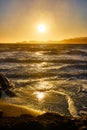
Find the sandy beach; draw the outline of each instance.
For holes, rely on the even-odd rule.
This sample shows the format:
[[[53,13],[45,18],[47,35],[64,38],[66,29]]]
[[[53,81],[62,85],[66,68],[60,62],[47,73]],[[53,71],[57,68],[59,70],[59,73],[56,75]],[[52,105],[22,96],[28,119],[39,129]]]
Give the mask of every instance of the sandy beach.
[[[27,114],[34,116],[37,116],[42,114],[44,112],[42,112],[38,110],[34,110],[30,108],[28,110],[26,107],[17,105],[10,104],[5,102],[6,101],[1,100],[0,103],[0,111],[4,112],[3,113],[3,116],[8,117],[17,117],[22,115]]]
[[[12,105],[5,102],[1,100],[0,103],[0,129],[3,130],[12,130],[21,129],[25,130],[23,129],[30,130],[28,129],[36,130],[34,129],[43,130],[52,130],[57,129],[61,130],[59,129],[66,130],[87,130],[87,115],[80,117],[75,118],[63,116],[64,115],[60,115],[56,113],[45,113],[30,109],[27,109],[23,107],[16,105]]]

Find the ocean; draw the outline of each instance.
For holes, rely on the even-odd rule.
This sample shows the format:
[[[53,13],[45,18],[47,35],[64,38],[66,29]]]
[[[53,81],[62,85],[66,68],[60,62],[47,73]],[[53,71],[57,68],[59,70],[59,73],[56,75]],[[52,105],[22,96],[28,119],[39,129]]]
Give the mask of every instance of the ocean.
[[[0,73],[4,74],[10,81],[13,86],[10,90],[16,93],[16,97],[12,97],[12,98],[5,95],[3,96],[1,100],[4,100],[9,103],[23,106],[37,110],[48,112],[54,112],[62,114],[68,116],[82,116],[83,114],[87,114],[87,44],[0,44]]]

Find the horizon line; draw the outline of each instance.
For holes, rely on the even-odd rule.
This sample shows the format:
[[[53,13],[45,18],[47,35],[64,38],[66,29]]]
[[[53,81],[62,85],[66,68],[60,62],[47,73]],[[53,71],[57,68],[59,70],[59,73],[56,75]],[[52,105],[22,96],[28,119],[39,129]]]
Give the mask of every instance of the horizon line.
[[[15,41],[15,42],[0,42],[0,44],[6,44],[9,43],[10,44],[10,43],[14,43],[14,44],[20,43],[20,44],[30,44],[30,43],[64,43],[65,44],[64,42],[69,42],[70,40],[81,40],[84,39],[87,40],[87,36],[83,36],[83,37],[71,37],[71,38],[65,38],[60,40],[29,40],[29,41],[25,40],[24,41]],[[71,42],[72,42],[72,41]],[[77,41],[76,41],[77,42]],[[78,42],[79,42],[79,41]]]

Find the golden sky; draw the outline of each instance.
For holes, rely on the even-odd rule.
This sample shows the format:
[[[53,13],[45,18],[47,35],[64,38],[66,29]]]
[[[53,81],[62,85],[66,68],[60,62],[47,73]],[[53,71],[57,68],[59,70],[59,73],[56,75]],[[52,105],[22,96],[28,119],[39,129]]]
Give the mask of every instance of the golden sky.
[[[87,1],[85,0],[0,0],[0,42],[17,42],[35,40],[44,40],[42,41],[51,40],[59,40],[67,38],[87,36]],[[43,34],[39,31],[38,30],[38,26],[42,24],[44,24],[46,28],[46,29]]]

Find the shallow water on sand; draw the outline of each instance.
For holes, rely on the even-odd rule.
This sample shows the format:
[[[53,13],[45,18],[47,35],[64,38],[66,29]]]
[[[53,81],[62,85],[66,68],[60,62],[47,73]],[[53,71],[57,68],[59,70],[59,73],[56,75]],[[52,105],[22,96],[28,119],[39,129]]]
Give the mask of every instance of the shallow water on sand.
[[[56,45],[54,44],[50,45],[44,44],[31,45],[15,44],[11,45],[5,44],[6,45],[1,44],[0,47],[0,72],[1,72],[9,78],[13,85],[13,87],[11,90],[15,92],[17,96],[15,98],[11,98],[7,96],[3,96],[3,100],[5,100],[8,102],[15,104],[21,105],[38,110],[54,112],[57,112],[65,115],[72,116],[76,116],[81,115],[87,113],[87,60],[87,45],[65,45],[61,44]]]

